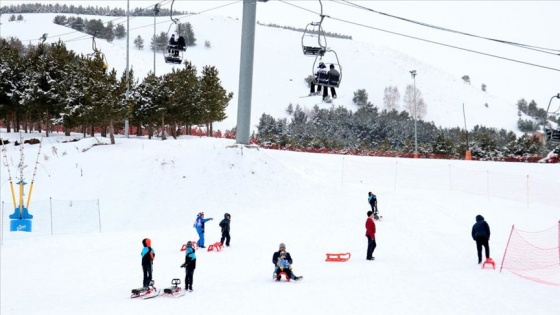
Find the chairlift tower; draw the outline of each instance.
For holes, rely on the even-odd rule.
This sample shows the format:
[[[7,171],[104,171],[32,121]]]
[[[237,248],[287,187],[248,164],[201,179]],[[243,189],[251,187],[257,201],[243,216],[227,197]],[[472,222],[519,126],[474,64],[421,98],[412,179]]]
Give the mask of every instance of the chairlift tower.
[[[410,72],[412,76],[414,84],[413,86],[414,90],[414,133],[415,141],[414,158],[418,158],[418,150],[417,131],[417,106],[416,95],[415,78],[417,74],[416,70],[415,70],[410,71]]]
[[[256,17],[256,6],[257,2],[266,2],[269,0],[243,0],[242,31],[240,61],[239,89],[238,92],[238,112],[236,134],[236,144],[249,145],[252,91],[253,68],[254,56],[254,49]]]

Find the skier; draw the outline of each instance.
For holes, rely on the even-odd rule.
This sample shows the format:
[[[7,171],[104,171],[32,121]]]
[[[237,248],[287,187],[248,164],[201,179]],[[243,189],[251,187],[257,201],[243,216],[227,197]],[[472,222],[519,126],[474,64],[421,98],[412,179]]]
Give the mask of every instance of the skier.
[[[151,241],[148,237],[142,240],[143,248],[141,254],[142,258],[143,280],[143,287],[147,289],[152,280],[153,262],[155,256],[155,252],[151,246]]]
[[[200,212],[197,216],[197,217],[193,226],[194,227],[195,227],[199,236],[199,241],[198,239],[197,243],[200,248],[205,248],[204,243],[205,241],[204,237],[205,227],[204,229],[205,222],[210,221],[208,220],[213,220],[213,218],[204,219],[204,212]]]
[[[196,259],[195,250],[192,246],[192,242],[188,240],[185,258],[185,262],[181,265],[181,268],[185,268],[186,273],[185,280],[185,290],[192,292],[193,290],[192,286],[194,273],[196,266]]]
[[[279,251],[275,252],[273,255],[272,261],[275,266],[274,275],[275,281],[280,281],[280,272],[286,272],[287,276],[291,279],[296,281],[300,280],[303,276],[297,276],[292,272],[292,268],[291,266],[293,262],[290,253],[286,252],[286,247],[284,243],[280,243],[279,247]]]
[[[484,245],[486,259],[490,258],[489,240],[490,238],[490,229],[488,223],[484,219],[483,215],[476,215],[476,222],[472,228],[472,237],[476,242],[478,258],[478,264],[482,263],[482,248]]]
[[[374,251],[376,247],[376,242],[375,238],[376,228],[373,218],[373,212],[368,210],[367,214],[368,218],[367,218],[365,226],[366,228],[366,236],[368,240],[368,244],[366,258],[368,260],[373,260],[376,258],[372,256]]]
[[[220,241],[222,245],[224,245],[224,241],[225,239],[225,244],[228,248],[230,245],[230,238],[231,240],[230,233],[230,223],[231,217],[229,213],[225,213],[224,215],[224,219],[220,222],[219,226],[221,227],[222,236]]]
[[[177,45],[179,50],[185,50],[186,45],[186,41],[184,36],[179,36],[177,41]]]
[[[321,91],[322,86],[317,84],[319,82],[319,78],[322,73],[322,77],[326,78],[325,74],[327,73],[325,64],[322,62],[320,62],[316,70],[315,74],[314,79],[310,84],[311,87],[310,90],[309,96],[318,95]],[[315,86],[317,86],[317,92],[315,92]]]

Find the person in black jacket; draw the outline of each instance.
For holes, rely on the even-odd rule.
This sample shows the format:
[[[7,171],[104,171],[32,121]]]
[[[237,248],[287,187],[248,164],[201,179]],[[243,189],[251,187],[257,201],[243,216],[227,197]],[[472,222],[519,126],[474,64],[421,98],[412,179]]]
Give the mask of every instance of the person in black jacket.
[[[472,237],[476,242],[478,258],[478,264],[482,263],[482,248],[484,245],[485,251],[485,255],[487,259],[490,258],[489,240],[490,238],[490,229],[488,223],[484,219],[483,215],[476,215],[476,222],[472,228]]]
[[[224,240],[225,240],[225,244],[228,248],[230,245],[230,238],[231,240],[230,233],[230,223],[231,217],[229,213],[225,213],[224,215],[224,219],[220,222],[219,226],[221,227],[222,236],[220,241],[222,245],[224,244]]]
[[[185,290],[192,292],[193,290],[192,286],[194,273],[196,266],[196,259],[195,250],[192,246],[192,242],[188,240],[184,264],[181,265],[181,268],[185,268],[186,273],[185,280]]]
[[[284,243],[280,243],[279,248],[279,250],[273,254],[273,256],[272,261],[275,266],[274,275],[276,281],[280,281],[279,269],[278,262],[281,259],[287,263],[287,265],[292,266],[290,265],[294,262],[293,261],[289,252],[286,252],[286,247]],[[288,271],[287,269],[286,272],[290,278],[297,281],[301,279],[303,277],[299,276],[297,276],[292,272],[291,271],[291,266]],[[283,271],[285,270],[280,270]]]
[[[333,98],[337,98],[335,87],[339,85],[340,79],[340,74],[338,70],[336,70],[334,64],[329,65],[328,78],[328,84],[330,87],[331,93],[331,97]],[[327,95],[328,96],[325,90],[323,93],[324,99]],[[326,87],[324,87],[325,89],[326,91]]]
[[[141,261],[143,272],[143,288],[147,288],[152,280],[153,262],[155,255],[155,251],[151,247],[151,241],[148,237],[142,240],[143,248],[141,253],[142,259],[142,263]]]

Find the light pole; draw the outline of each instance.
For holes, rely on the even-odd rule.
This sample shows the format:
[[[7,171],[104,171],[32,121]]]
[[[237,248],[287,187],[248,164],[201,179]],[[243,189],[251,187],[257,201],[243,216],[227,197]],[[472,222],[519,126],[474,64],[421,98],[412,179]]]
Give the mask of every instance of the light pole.
[[[159,3],[155,5],[153,10],[154,12],[154,35],[153,37],[155,41],[156,35],[156,15],[159,13],[160,9],[160,5]],[[154,46],[153,55],[153,71],[155,77],[156,71],[156,51]]]
[[[418,150],[417,131],[417,109],[415,80],[415,78],[417,74],[416,70],[415,70],[410,71],[410,72],[412,76],[414,84],[413,89],[414,87],[414,131],[415,141],[414,158],[418,158]]]
[[[128,106],[129,90],[129,36],[130,32],[129,23],[129,4],[130,0],[127,0],[127,21],[126,52],[126,83],[125,106]],[[126,113],[124,124],[124,133],[125,137],[129,138],[129,126],[128,113]]]
[[[560,93],[559,93],[556,95],[552,96],[550,100],[547,108],[546,113],[543,120],[543,142],[544,154],[546,158],[546,151],[547,153],[546,144],[546,140],[547,136],[546,131],[546,122],[548,118],[548,113],[553,99],[556,98],[560,99]],[[551,138],[552,136],[552,129],[551,131]]]

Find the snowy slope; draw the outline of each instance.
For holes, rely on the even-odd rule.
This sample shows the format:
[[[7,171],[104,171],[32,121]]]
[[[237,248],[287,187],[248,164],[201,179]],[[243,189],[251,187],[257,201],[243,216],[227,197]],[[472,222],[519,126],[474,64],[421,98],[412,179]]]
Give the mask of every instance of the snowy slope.
[[[71,138],[55,135],[44,140],[32,201],[52,199],[69,200],[100,199],[102,233],[38,236],[9,233],[1,247],[1,314],[136,314],[151,313],[176,314],[342,314],[556,314],[560,308],[559,288],[527,281],[505,271],[480,270],[470,232],[476,214],[484,214],[492,229],[491,256],[500,264],[512,224],[529,231],[539,231],[557,224],[560,214],[557,196],[548,194],[526,203],[516,192],[531,177],[531,191],[535,182],[557,187],[560,173],[556,165],[421,160],[340,156],[227,147],[233,140],[187,137],[165,141],[118,137],[116,145],[93,146],[96,138],[64,143]],[[183,278],[181,243],[198,238],[191,224],[200,210],[215,220],[207,223],[207,245],[220,238],[218,223],[226,211],[232,214],[232,246],[219,253],[198,251],[193,293],[179,299],[129,300],[130,289],[141,285],[140,251],[142,238],[150,237],[156,253],[153,278],[160,287],[168,285],[172,278]],[[366,191],[376,192],[384,219],[378,223],[376,261],[365,261]],[[271,280],[271,255],[283,241],[294,258],[294,271],[305,279],[296,283],[276,283]],[[476,173],[491,174],[496,181],[490,196],[460,192],[456,184],[472,189],[478,185],[474,179]],[[1,166],[1,198],[10,213],[3,213],[4,219],[12,212],[6,165]],[[24,178],[30,179],[39,147],[26,145]],[[347,263],[325,263],[326,252],[350,252],[352,257]],[[440,181],[451,170],[464,173],[450,192]],[[6,147],[12,175],[16,171],[21,152],[11,144]],[[36,219],[45,214],[30,208]],[[13,139],[15,135],[2,132],[1,137]]]
[[[401,106],[406,86],[413,83],[408,71],[415,69],[418,73],[416,85],[421,92],[427,106],[426,120],[444,127],[464,127],[463,104],[465,104],[467,127],[472,128],[476,124],[516,131],[517,118],[516,100],[527,96],[515,94],[497,95],[490,89],[487,93],[480,90],[479,84],[467,85],[461,79],[403,53],[383,46],[366,42],[329,38],[328,45],[338,53],[344,79],[337,94],[342,97],[335,102],[352,110],[358,109],[352,102],[353,93],[359,89],[367,89],[369,100],[383,109],[383,91],[386,86],[397,86],[401,95]],[[309,109],[318,104],[325,109],[331,105],[320,102],[320,97],[301,98],[309,93],[304,78],[312,73],[314,58],[305,56],[301,52],[301,33],[258,25],[256,35],[254,77],[251,124],[254,130],[263,112],[277,117],[284,117],[289,104],[298,104]],[[179,18],[181,22],[189,22],[193,25],[198,45],[188,49],[184,58],[193,62],[200,71],[204,65],[215,65],[219,71],[222,82],[227,91],[232,91],[236,94],[227,109],[227,119],[215,124],[215,129],[232,129],[237,123],[237,92],[239,80],[239,48],[241,36],[241,20],[203,14]],[[55,14],[24,14],[25,22],[7,22],[9,15],[3,15],[2,36],[18,36],[26,43],[37,43],[37,39],[45,32],[49,34],[49,41],[63,40],[71,50],[86,54],[91,52],[91,37],[52,23]],[[147,47],[142,52],[135,49],[131,41],[139,35],[144,38],[146,47],[153,33],[153,17],[137,17],[130,20],[131,35],[130,64],[137,78],[143,79],[149,71],[153,71],[153,53]],[[126,67],[126,39],[116,40],[111,43],[98,39],[97,46],[106,55],[109,65],[122,73]],[[162,54],[156,54],[156,73],[160,75],[171,70],[173,66],[165,63]],[[157,17],[157,33],[166,32],[170,26],[169,17]],[[81,16],[90,19],[115,20],[114,24],[124,22],[124,18],[90,16]],[[205,40],[211,43],[211,49],[204,48]],[[37,30],[36,25],[41,25],[41,31]]]

